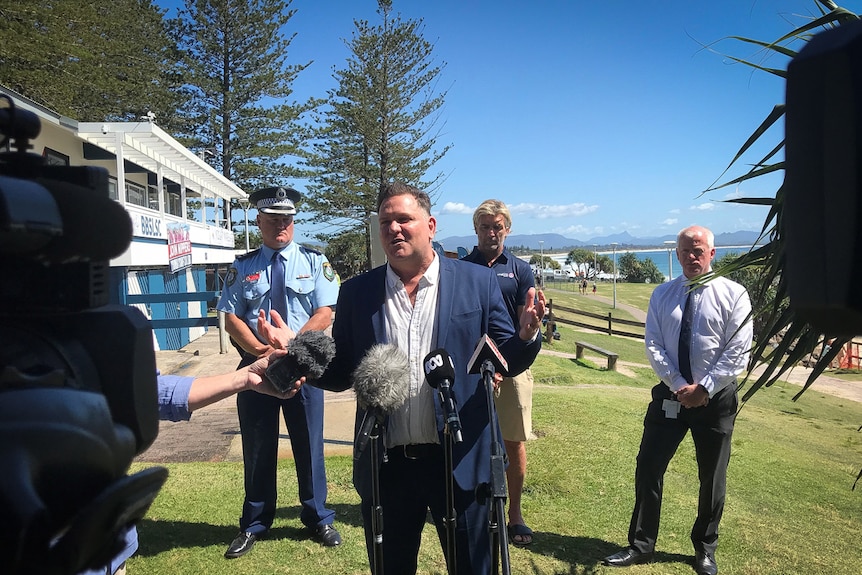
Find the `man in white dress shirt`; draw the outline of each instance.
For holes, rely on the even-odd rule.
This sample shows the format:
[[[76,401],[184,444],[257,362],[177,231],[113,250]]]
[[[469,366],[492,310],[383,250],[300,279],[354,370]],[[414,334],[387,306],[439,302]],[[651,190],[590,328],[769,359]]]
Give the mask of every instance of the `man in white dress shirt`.
[[[715,575],[718,570],[715,558],[719,524],[725,503],[726,477],[733,428],[738,404],[736,378],[747,366],[752,340],[751,303],[744,287],[726,278],[716,277],[700,287],[692,288],[692,279],[711,270],[711,262],[715,254],[713,234],[706,228],[693,226],[680,231],[677,240],[677,253],[684,275],[655,288],[650,301],[645,330],[646,350],[651,366],[661,381],[652,389],[652,400],[647,409],[635,476],[636,499],[629,530],[629,546],[604,560],[605,565],[621,567],[652,561],[658,534],[664,472],[686,433],[691,432],[697,456],[699,481],[698,513],[690,534],[695,552],[694,569],[700,575]]]

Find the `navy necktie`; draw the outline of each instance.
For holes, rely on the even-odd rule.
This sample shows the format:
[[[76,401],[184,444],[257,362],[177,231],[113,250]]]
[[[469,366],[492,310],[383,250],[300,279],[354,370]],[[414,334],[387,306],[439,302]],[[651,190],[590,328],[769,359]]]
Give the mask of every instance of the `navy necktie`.
[[[693,383],[690,360],[690,352],[693,310],[692,297],[693,292],[689,292],[685,305],[682,318],[678,346],[679,370],[688,384]]]
[[[273,256],[271,271],[271,282],[270,301],[271,309],[277,311],[286,323],[288,319],[285,282],[285,273],[284,262],[279,252],[275,252]]]

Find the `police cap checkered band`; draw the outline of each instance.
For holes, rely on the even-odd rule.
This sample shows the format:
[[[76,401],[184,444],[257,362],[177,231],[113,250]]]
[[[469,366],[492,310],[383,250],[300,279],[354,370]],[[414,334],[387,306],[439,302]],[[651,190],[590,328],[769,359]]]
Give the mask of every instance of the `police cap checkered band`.
[[[297,214],[296,203],[300,200],[301,196],[299,192],[291,188],[279,186],[277,187],[271,187],[256,191],[249,196],[249,200],[260,212],[272,214],[288,215]]]

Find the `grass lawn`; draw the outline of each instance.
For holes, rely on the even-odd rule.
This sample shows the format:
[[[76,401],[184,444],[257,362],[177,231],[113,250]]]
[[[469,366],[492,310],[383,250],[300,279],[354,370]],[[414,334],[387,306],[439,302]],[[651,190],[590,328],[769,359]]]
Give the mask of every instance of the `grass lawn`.
[[[585,295],[579,294],[576,288],[574,291],[567,289],[566,284],[547,284],[545,294],[547,299],[553,299],[554,304],[594,313],[605,315],[610,311],[615,318],[631,320],[635,319],[625,310],[621,308],[614,309],[611,303],[599,298],[594,297],[591,292]],[[657,284],[641,284],[617,283],[617,302],[630,305],[642,310],[647,310],[650,297]],[[613,291],[612,284],[599,283],[597,295],[607,298],[612,298]]]
[[[834,377],[845,381],[862,382],[862,371],[853,369],[840,368],[842,369],[832,370],[827,373],[832,377]]]
[[[692,574],[689,535],[696,510],[698,481],[692,441],[687,437],[666,474],[662,522],[655,563],[621,570],[602,567],[599,561],[625,543],[632,505],[635,462],[649,390],[657,380],[648,367],[627,367],[634,377],[606,370],[605,363],[541,355],[535,362],[534,429],[537,438],[527,443],[529,464],[523,504],[525,516],[537,535],[529,549],[510,548],[513,573],[543,575],[600,574],[661,575]],[[852,574],[860,572],[859,536],[862,531],[862,489],[850,490],[862,461],[862,404],[808,391],[797,403],[790,400],[799,388],[779,382],[758,392],[740,411],[734,436],[727,499],[717,560],[723,575]],[[250,555],[230,562],[222,554],[236,533],[242,498],[242,465],[238,463],[169,464],[170,478],[140,527],[141,549],[128,563],[128,574],[356,574],[369,572],[357,496],[351,485],[352,458],[328,457],[329,500],[345,542],[339,549],[324,549],[309,538],[300,521],[292,461],[279,461],[280,507],[269,539],[258,543]],[[575,341],[586,341],[618,353],[620,361],[645,365],[644,341],[579,331],[557,324],[562,337],[548,349],[575,354]],[[577,292],[576,283],[546,290],[558,305],[630,319],[628,312]],[[424,531],[419,573],[445,575],[442,551],[430,524]],[[617,301],[646,310],[654,285],[617,283]],[[599,284],[598,294],[610,298],[612,284]]]
[[[741,410],[734,436],[727,501],[717,559],[722,575],[850,574],[859,572],[859,537],[862,532],[862,489],[850,490],[862,461],[862,404],[809,392],[798,403],[789,400],[798,388],[780,383],[761,391]],[[535,365],[534,426],[537,439],[528,442],[529,465],[523,505],[526,518],[536,533],[534,545],[528,549],[510,548],[513,574],[617,574],[623,572],[599,565],[602,558],[624,544],[633,500],[633,477],[644,412],[655,377],[647,370],[638,371],[633,378],[584,362],[541,356]],[[279,465],[280,507],[269,540],[261,541],[248,556],[227,562],[222,554],[237,531],[237,519],[242,499],[242,465],[238,463],[169,464],[170,478],[140,527],[141,549],[128,563],[129,574],[280,574],[369,573],[356,494],[351,485],[351,457],[328,457],[329,499],[345,542],[341,548],[324,549],[308,538],[299,520],[292,461],[283,459]],[[633,575],[691,574],[689,533],[696,509],[697,479],[692,442],[687,437],[667,472],[657,563],[629,568],[624,572]],[[445,574],[440,547],[430,525],[425,529],[419,572],[425,574]],[[621,357],[636,353],[619,344]]]
[[[602,333],[583,331],[573,327],[558,323],[557,330],[560,334],[560,339],[551,343],[543,342],[544,349],[572,354],[576,354],[576,342],[580,341],[594,344],[607,350],[617,353],[620,361],[644,364],[647,363],[644,340],[640,339],[607,335]],[[587,356],[595,353],[587,351]]]

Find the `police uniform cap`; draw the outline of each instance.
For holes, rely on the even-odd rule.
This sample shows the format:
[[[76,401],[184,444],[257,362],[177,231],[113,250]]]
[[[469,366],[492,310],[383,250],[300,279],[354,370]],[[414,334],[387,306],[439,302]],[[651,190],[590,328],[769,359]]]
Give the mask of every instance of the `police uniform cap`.
[[[249,200],[260,212],[268,214],[287,215],[292,215],[297,213],[296,204],[301,198],[300,193],[294,189],[288,187],[278,186],[263,189],[256,191],[249,196]]]

